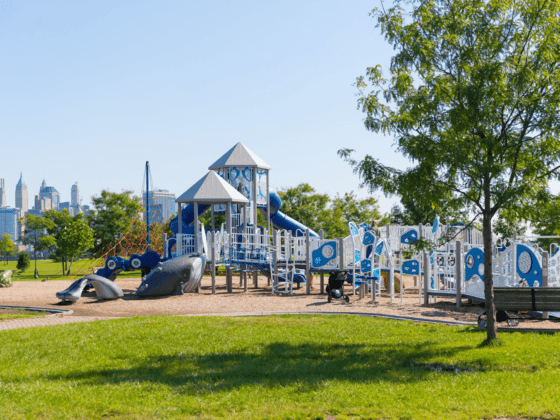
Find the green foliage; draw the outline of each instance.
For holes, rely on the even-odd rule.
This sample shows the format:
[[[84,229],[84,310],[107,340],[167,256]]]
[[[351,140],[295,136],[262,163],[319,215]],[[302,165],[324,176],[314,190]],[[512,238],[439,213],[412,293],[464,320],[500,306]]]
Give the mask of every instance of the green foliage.
[[[541,206],[537,209],[536,214],[531,220],[533,229],[535,234],[541,236],[560,236],[560,197],[556,196],[551,202]],[[550,250],[550,245],[554,243],[560,244],[560,238],[544,238],[538,240],[540,246],[546,250]]]
[[[12,256],[16,255],[17,250],[15,245],[11,239],[11,235],[6,233],[4,233],[1,238],[0,241],[0,255],[2,255],[3,256],[5,260],[5,264],[9,263],[8,262],[8,258]]]
[[[22,273],[26,271],[29,267],[31,263],[30,260],[29,256],[27,252],[21,252],[18,254],[17,269]]]
[[[2,393],[0,419],[99,419],[104,417],[124,419],[149,418],[184,419],[208,418],[249,419],[309,419],[328,418],[409,419],[558,418],[560,394],[557,384],[560,371],[558,334],[524,333],[502,334],[500,346],[481,346],[486,334],[470,327],[454,327],[342,315],[296,316],[256,317],[140,317],[3,331],[0,378]],[[96,357],[82,357],[93,352]],[[349,389],[356,398],[349,397]]]
[[[0,272],[0,284],[4,285],[5,286],[11,286],[13,282],[12,275],[13,275],[13,271],[9,270],[3,270],[1,271]]]
[[[25,224],[24,235],[22,239],[23,244],[32,245],[34,250],[34,257],[35,265],[34,276],[37,280],[39,277],[39,273],[37,267],[37,251],[53,251],[56,246],[56,239],[52,236],[48,235],[48,230],[52,230],[55,226],[52,220],[41,216],[37,216],[29,213],[27,213],[25,219],[21,218],[20,222]]]
[[[342,149],[338,153],[349,162],[367,188],[405,197],[414,196],[419,205],[441,206],[444,198],[456,209],[471,208],[482,218],[485,255],[485,295],[487,304],[493,306],[491,257],[492,239],[492,219],[501,208],[516,212],[525,219],[541,205],[552,200],[546,189],[549,179],[560,177],[560,52],[558,48],[560,28],[560,0],[494,1],[433,0],[428,2],[396,0],[392,7],[373,10],[373,14],[387,40],[397,52],[392,58],[389,77],[385,78],[379,65],[367,69],[367,76],[358,78],[359,103],[366,115],[365,126],[369,130],[394,136],[396,148],[415,165],[405,170],[391,168],[369,155],[359,162],[353,158],[351,149]],[[496,335],[494,319],[489,319],[488,339]]]
[[[124,191],[121,193],[114,193],[103,189],[100,195],[92,197],[93,208],[88,218],[94,230],[94,237],[96,241],[94,248],[95,252],[104,249],[115,240],[118,236],[126,231],[135,215],[142,210],[142,206],[138,197],[132,196],[132,191]]]
[[[370,224],[373,219],[377,219],[381,217],[377,206],[377,202],[375,198],[358,199],[353,192],[346,193],[342,196],[337,195],[333,200],[326,194],[318,194],[309,184],[303,183],[295,187],[279,191],[278,193],[282,201],[281,211],[318,233],[323,228],[326,237],[331,238],[348,236],[348,222],[352,221],[358,223],[365,222]]]
[[[498,213],[498,217],[496,221],[493,226],[493,230],[496,235],[500,241],[504,244],[508,245],[513,238],[515,232],[519,236],[525,234],[527,227],[518,217],[516,213],[503,210]]]

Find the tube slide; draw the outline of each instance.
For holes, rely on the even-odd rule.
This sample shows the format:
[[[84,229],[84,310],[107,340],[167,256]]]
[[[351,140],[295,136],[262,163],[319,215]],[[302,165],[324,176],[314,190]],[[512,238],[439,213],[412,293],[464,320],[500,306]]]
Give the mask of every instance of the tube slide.
[[[182,232],[185,234],[194,234],[194,226],[190,226],[194,221],[194,204],[188,204],[183,208],[182,213]],[[178,217],[175,217],[170,224],[170,229],[175,235],[179,232],[178,225]],[[198,213],[200,217],[203,213],[211,207],[209,205],[198,204]]]
[[[278,229],[291,231],[294,236],[304,236],[307,229],[307,227],[279,210],[282,203],[281,199],[277,193],[271,191],[270,196],[270,201],[271,213],[270,217],[274,227]],[[314,231],[310,229],[310,237],[319,237],[319,235]],[[266,218],[266,208],[259,208],[262,215]]]

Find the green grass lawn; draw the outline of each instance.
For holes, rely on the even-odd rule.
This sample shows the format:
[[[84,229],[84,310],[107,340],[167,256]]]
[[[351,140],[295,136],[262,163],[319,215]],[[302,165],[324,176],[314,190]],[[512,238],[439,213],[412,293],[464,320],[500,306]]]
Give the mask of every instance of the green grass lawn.
[[[21,273],[16,269],[17,261],[9,261],[7,266],[4,261],[0,261],[0,270],[13,270],[15,274],[11,277],[13,281],[27,281],[42,280],[46,278],[50,280],[61,279],[67,280],[72,279],[77,279],[86,274],[92,274],[91,268],[86,272],[80,275],[75,275],[78,272],[93,265],[99,267],[104,266],[104,261],[83,259],[74,262],[70,276],[62,276],[62,263],[49,260],[37,260],[37,266],[40,278],[35,280],[34,275],[34,261],[32,258],[30,267],[25,272]],[[141,271],[132,271],[130,272],[121,272],[118,277],[121,278],[141,278]]]
[[[0,308],[0,321],[4,320],[19,319],[31,318],[44,317],[46,314],[46,312],[26,312],[25,309],[21,309],[13,308],[9,309],[10,313],[4,313],[4,309]]]
[[[85,419],[89,418],[134,419],[232,418],[243,419],[321,419],[329,415],[339,418],[462,419],[505,417],[536,417],[557,418],[560,414],[560,350],[558,334],[520,333],[500,333],[501,346],[481,347],[486,333],[468,328],[343,316],[280,316],[237,318],[217,317],[147,317],[6,331],[0,332],[0,419]]]

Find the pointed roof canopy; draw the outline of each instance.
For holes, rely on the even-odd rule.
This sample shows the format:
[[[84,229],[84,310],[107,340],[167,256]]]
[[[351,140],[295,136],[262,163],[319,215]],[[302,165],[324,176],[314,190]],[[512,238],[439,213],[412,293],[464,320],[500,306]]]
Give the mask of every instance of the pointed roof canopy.
[[[245,146],[240,141],[207,169],[213,170],[225,167],[256,167],[260,169],[270,169],[272,168]]]
[[[175,201],[178,203],[214,203],[218,204],[233,203],[247,203],[250,201],[229,184],[220,176],[216,172],[211,170],[202,178],[179,197]]]

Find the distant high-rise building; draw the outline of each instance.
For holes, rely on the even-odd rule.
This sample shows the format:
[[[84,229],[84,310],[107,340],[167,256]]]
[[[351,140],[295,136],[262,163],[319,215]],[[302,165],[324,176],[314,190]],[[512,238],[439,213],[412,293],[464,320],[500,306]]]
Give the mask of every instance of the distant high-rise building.
[[[77,181],[73,186],[72,184],[71,193],[71,206],[75,207],[80,205],[80,201],[79,188]]]
[[[35,198],[34,210],[36,210],[40,212],[44,212],[45,210],[45,201],[40,199],[39,195],[36,195]]]
[[[168,190],[157,189],[148,193],[144,193],[143,202],[146,218],[146,213],[149,213],[150,219],[150,224],[155,223],[165,223],[171,216],[173,214],[176,207],[175,200],[175,194],[168,191]],[[148,200],[146,200],[146,195],[148,195]]]
[[[16,186],[15,201],[15,207],[21,209],[23,215],[28,211],[28,193],[26,184],[24,184],[22,178],[22,174],[20,174],[20,179]]]
[[[19,220],[22,215],[22,211],[18,208],[2,208],[0,211],[0,236],[7,232],[10,235],[13,242],[19,241],[21,234],[21,225]]]
[[[7,207],[6,193],[5,188],[5,180],[2,178],[0,178],[0,208]]]
[[[40,189],[39,195],[40,199],[44,199],[49,198],[50,202],[50,208],[57,210],[59,206],[60,200],[60,193],[53,187],[47,185],[44,179]]]

